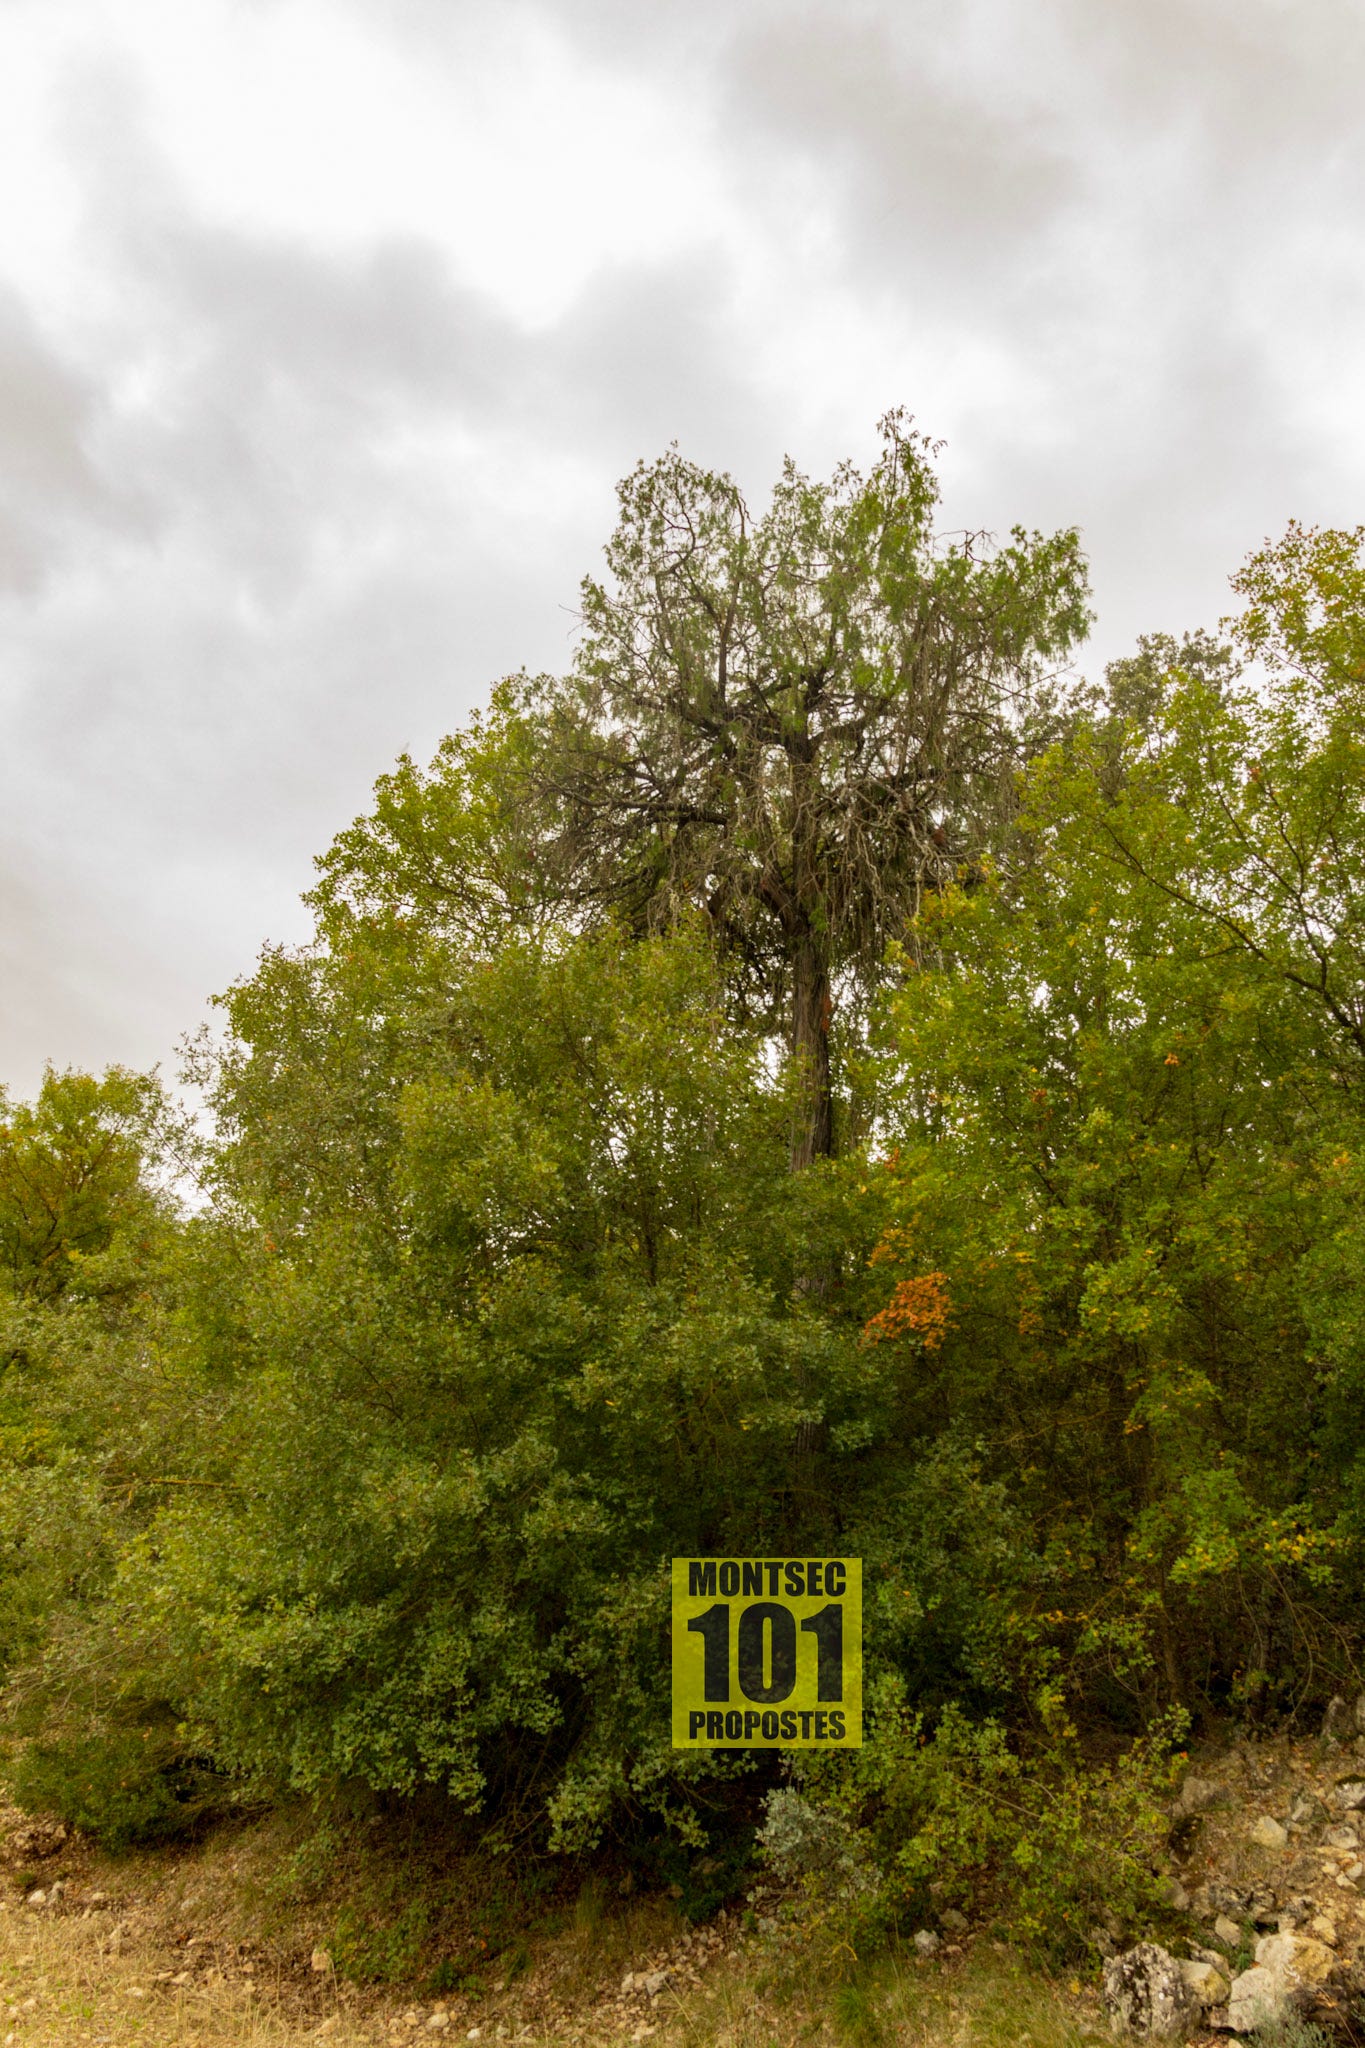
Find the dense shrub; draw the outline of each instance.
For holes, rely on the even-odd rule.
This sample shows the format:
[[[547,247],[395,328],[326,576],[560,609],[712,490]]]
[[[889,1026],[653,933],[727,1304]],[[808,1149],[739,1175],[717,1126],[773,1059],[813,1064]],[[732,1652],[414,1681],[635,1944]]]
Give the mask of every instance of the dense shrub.
[[[18,1748],[11,1775],[15,1798],[26,1810],[55,1812],[104,1846],[115,1850],[182,1835],[229,1804],[222,1784],[202,1760],[187,1754],[183,1740],[173,1726],[127,1727],[105,1720],[90,1732],[28,1742]]]
[[[1081,1959],[1108,1945],[1112,1932],[1148,1927],[1161,1916],[1168,1889],[1161,1874],[1169,1833],[1168,1804],[1177,1768],[1171,1746],[1184,1717],[1158,1724],[1111,1764],[1085,1758],[1070,1735],[1058,1734],[1025,1759],[997,1721],[969,1722],[955,1708],[946,1709],[932,1729],[906,1707],[899,1686],[886,1681],[872,1707],[869,1742],[855,1758],[814,1757],[797,1761],[794,1785],[771,1792],[760,1840],[766,1863],[787,1893],[785,1916],[807,1935],[819,1928],[856,1946],[891,1929],[907,1934],[949,1908],[987,1916],[1001,1933],[1055,1961]]]

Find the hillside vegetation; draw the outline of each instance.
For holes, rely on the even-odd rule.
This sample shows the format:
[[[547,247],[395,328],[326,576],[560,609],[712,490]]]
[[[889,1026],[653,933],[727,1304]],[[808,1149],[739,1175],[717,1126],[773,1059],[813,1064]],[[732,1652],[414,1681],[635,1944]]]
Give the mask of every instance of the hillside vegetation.
[[[674,452],[631,476],[569,675],[507,680],[426,769],[403,759],[319,862],[313,944],[266,951],[189,1062],[209,1115],[190,1122],[151,1077],[57,1073],[0,1120],[0,1624],[15,1794],[112,1846],[181,1836],[227,1813],[305,1799],[647,1887],[670,1887],[698,1922],[743,1890],[757,1839],[801,1924],[850,1926],[863,1946],[965,1905],[1056,1960],[1093,1963],[1107,1913],[1126,1925],[1154,1907],[1172,1752],[1215,1717],[1270,1727],[1359,1688],[1365,1520],[1365,534],[1292,528],[1243,566],[1225,639],[1153,637],[1088,689],[1066,667],[1087,626],[1085,570],[1075,534],[936,537],[933,449],[893,415],[874,467],[814,483],[788,466],[765,512]],[[852,1555],[865,1560],[869,1742],[859,1753],[797,1761],[669,1748],[668,1560],[674,1555]]]

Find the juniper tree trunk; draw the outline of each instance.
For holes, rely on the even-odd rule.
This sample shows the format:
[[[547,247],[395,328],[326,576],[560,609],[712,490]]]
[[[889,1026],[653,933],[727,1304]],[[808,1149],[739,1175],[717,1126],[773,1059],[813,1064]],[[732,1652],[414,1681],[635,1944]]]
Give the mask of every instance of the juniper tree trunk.
[[[791,1153],[792,1171],[801,1170],[818,1158],[831,1156],[834,1149],[833,1109],[830,1056],[831,988],[827,954],[818,934],[804,923],[795,940],[792,961],[792,1051],[797,1069],[797,1095]]]

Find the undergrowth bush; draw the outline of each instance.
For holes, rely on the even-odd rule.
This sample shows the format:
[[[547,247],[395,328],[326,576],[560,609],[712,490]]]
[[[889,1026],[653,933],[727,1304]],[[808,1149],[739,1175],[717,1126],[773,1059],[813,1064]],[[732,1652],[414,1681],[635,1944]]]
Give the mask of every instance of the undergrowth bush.
[[[102,1725],[91,1732],[29,1742],[19,1749],[9,1772],[15,1799],[24,1810],[54,1813],[110,1850],[171,1839],[187,1833],[225,1805],[225,1788],[200,1759],[187,1755],[182,1741],[173,1730],[158,1728],[118,1728]]]
[[[1254,2038],[1257,2048],[1333,2048],[1333,2036],[1320,2026],[1304,2019],[1301,2015],[1291,2013],[1265,2026],[1256,2028]]]
[[[802,1758],[797,1783],[770,1793],[760,1843],[768,1868],[788,1892],[787,1918],[809,1934],[820,1928],[856,1947],[921,1924],[946,1906],[988,1915],[1000,1933],[1057,1963],[1095,1952],[1104,1923],[1116,1917],[1125,1928],[1151,1925],[1166,1905],[1161,1865],[1170,1824],[1165,1810],[1179,1766],[1171,1754],[1185,1723],[1180,1715],[1165,1716],[1111,1765],[1087,1761],[1070,1730],[1062,1728],[1037,1753],[1025,1756],[996,1721],[972,1723],[956,1708],[947,1708],[931,1732],[892,1681],[886,1681],[870,1712],[869,1742],[855,1756]]]

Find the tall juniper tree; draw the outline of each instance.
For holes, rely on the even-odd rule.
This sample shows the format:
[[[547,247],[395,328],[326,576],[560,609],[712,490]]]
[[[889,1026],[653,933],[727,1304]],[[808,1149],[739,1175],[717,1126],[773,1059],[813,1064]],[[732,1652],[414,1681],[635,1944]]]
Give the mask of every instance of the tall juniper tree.
[[[550,735],[541,788],[560,813],[560,855],[579,901],[606,904],[639,928],[666,924],[683,905],[701,909],[727,954],[737,987],[786,1030],[800,1083],[791,1159],[795,1168],[835,1149],[830,1033],[835,1001],[867,990],[918,898],[982,844],[1012,774],[1038,683],[1070,650],[1087,626],[1085,566],[1074,529],[1046,536],[1016,528],[1003,548],[978,532],[937,539],[934,447],[897,411],[883,419],[881,455],[866,475],[844,462],[828,482],[811,481],[788,459],[765,515],[755,519],[735,481],[669,453],[636,469],[619,487],[620,519],[606,551],[610,580],[583,585],[583,638],[572,675],[542,695]]]

